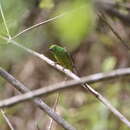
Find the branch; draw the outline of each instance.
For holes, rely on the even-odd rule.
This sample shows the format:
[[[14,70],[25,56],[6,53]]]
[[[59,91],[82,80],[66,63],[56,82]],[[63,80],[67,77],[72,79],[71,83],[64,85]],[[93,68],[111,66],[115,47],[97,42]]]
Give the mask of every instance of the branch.
[[[34,99],[33,101],[40,109],[44,111],[51,117],[60,125],[64,128],[68,130],[77,130],[72,126],[66,121],[52,110],[48,105],[44,103],[45,102],[38,98]],[[20,82],[17,80],[11,75],[3,69],[0,67],[0,75],[9,82],[18,90],[22,93],[29,92],[30,90]]]
[[[64,73],[71,78],[81,82],[81,79],[76,75],[69,70],[64,68],[60,65],[57,64],[53,61],[48,58],[42,54],[36,52],[28,48],[27,48],[21,44],[20,44],[15,41],[2,36],[0,36],[0,38],[1,38],[18,47],[35,56],[39,58],[47,63],[51,66],[60,71]],[[116,116],[130,128],[130,123],[117,109],[110,104],[108,100],[101,95],[101,94],[96,91],[90,86],[86,83],[81,86],[87,90],[100,101]]]
[[[28,28],[25,29],[18,33],[14,36],[11,38],[13,40],[25,33],[31,31],[31,30],[41,26],[50,22],[55,21],[60,18],[62,18],[62,17],[71,13],[77,10],[78,9],[83,8],[81,7],[80,7],[76,9],[72,9],[71,11],[66,11],[62,13],[61,14],[46,20],[39,23],[33,25]]]
[[[22,31],[18,33],[14,36],[10,39],[14,39],[18,37],[26,32],[31,31],[31,30],[36,28],[40,26],[48,23],[62,17],[66,14],[64,13],[59,15],[58,15],[52,18],[51,18],[39,23],[29,27],[30,28],[25,29]]]
[[[98,13],[99,18],[108,26],[113,33],[121,43],[122,45],[128,49],[130,49],[130,47],[125,40],[123,40],[119,33],[115,30],[112,26],[106,19],[105,15],[101,14],[103,15],[99,15]]]
[[[45,95],[55,92],[63,90],[68,88],[77,87],[82,84],[87,83],[85,82],[89,83],[93,83],[97,82],[111,79],[123,76],[127,76],[130,75],[130,68],[126,68],[124,69],[118,69],[111,72],[105,73],[101,73],[95,74],[81,78],[81,81],[72,80],[64,82],[58,83],[54,85],[46,86],[45,88],[45,86],[39,89],[31,91],[27,93],[20,95],[16,96],[0,101],[0,108],[8,107],[14,105],[31,99],[37,97],[44,95]],[[3,77],[1,74],[0,72],[1,77],[2,76]],[[0,71],[1,73],[1,69]]]
[[[111,16],[117,17],[119,19],[124,23],[128,25],[130,25],[130,18],[129,14],[125,14],[120,12],[119,11],[116,7],[119,7],[117,6],[124,8],[125,8],[124,5],[125,4],[119,4],[115,2],[103,0],[94,0],[94,4],[98,11],[104,12]],[[128,11],[127,7],[126,8]]]
[[[2,115],[8,125],[11,130],[15,130],[13,127],[13,126],[7,116],[4,110],[2,109],[0,109]]]

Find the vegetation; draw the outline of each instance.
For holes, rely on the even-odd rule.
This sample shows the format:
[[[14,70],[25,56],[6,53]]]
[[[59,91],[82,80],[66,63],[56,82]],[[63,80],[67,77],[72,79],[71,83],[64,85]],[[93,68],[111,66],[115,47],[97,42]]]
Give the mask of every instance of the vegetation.
[[[1,106],[1,101],[7,98],[10,98],[19,94],[18,90],[16,90],[14,85],[2,75],[2,68],[13,76],[31,90],[52,86],[57,83],[66,82],[65,80],[68,75],[65,68],[60,71],[56,64],[50,63],[41,56],[41,53],[50,59],[55,61],[49,51],[49,47],[54,44],[64,47],[71,55],[74,61],[74,65],[78,71],[80,77],[89,76],[95,74],[102,73],[104,77],[106,76],[105,80],[89,82],[91,87],[108,100],[112,105],[116,109],[123,114],[126,119],[130,120],[130,85],[129,81],[130,71],[130,64],[129,60],[130,56],[129,33],[130,19],[129,15],[130,11],[130,2],[127,0],[113,0],[111,1],[89,0],[29,0],[1,0],[0,3],[0,77],[0,108]],[[59,102],[56,107],[56,110],[62,118],[78,130],[128,130],[130,126],[130,123],[126,121],[122,122],[115,113],[111,111],[109,107],[102,103],[102,97],[101,99],[78,85],[78,86],[68,88],[61,91]],[[11,129],[11,125],[16,130],[24,130],[28,129],[35,130],[42,130],[48,128],[50,119],[46,112],[44,112],[35,105],[38,103],[29,101],[21,102],[10,107],[2,108],[0,115],[0,129],[5,130]],[[56,98],[57,92],[54,92],[41,97],[45,103],[53,109],[53,106]],[[61,130],[65,128],[56,122],[52,124],[52,130]],[[114,73],[112,78],[107,77],[107,74],[119,69],[118,74]],[[98,78],[102,75],[99,75],[94,78]],[[127,71],[124,70],[128,67]],[[28,90],[22,92],[28,92]],[[8,119],[10,123],[7,122]]]

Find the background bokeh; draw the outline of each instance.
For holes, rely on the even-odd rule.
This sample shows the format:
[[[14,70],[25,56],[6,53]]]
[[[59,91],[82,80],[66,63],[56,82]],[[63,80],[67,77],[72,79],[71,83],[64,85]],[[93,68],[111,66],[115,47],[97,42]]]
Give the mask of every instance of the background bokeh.
[[[85,76],[100,72],[106,72],[120,68],[125,68],[130,66],[130,52],[113,33],[110,29],[97,15],[99,13],[91,0],[27,0],[1,0],[0,3],[2,7],[11,36],[15,36],[20,31],[42,21],[44,21],[53,17],[63,14],[62,16],[54,20],[27,32],[16,38],[15,40],[21,44],[38,52],[44,54],[50,58],[52,58],[48,50],[48,47],[53,44],[57,44],[66,48],[72,55],[80,76]],[[58,113],[77,128],[79,130],[127,130],[130,129],[126,126],[116,117],[101,103],[88,92],[86,92],[80,88],[79,88],[62,91],[60,101],[57,107]],[[43,61],[31,55],[17,47],[0,39],[0,65],[19,80],[31,89],[35,89],[63,81],[65,80],[66,76],[51,67]],[[29,129],[34,130],[44,130],[46,129],[49,118],[46,113],[44,113],[31,102],[25,102],[6,109],[6,111],[11,122],[16,130],[25,130]],[[122,113],[130,120],[130,81],[129,77],[122,77],[91,84],[94,89],[95,89],[103,95]],[[117,18],[106,15],[106,21],[108,21],[125,41],[128,41],[129,46],[130,34],[129,26],[123,23]],[[0,100],[19,94],[19,92],[12,87],[9,83],[0,77]],[[50,106],[53,106],[56,97],[56,93],[43,97],[44,101]],[[0,14],[0,35],[7,36],[3,21]],[[0,130],[9,130],[8,126],[0,114]],[[53,130],[63,130],[60,126],[55,123],[53,126]],[[130,4],[129,0],[116,0],[116,2],[120,2],[123,4]],[[130,12],[119,8],[117,9],[125,14]]]

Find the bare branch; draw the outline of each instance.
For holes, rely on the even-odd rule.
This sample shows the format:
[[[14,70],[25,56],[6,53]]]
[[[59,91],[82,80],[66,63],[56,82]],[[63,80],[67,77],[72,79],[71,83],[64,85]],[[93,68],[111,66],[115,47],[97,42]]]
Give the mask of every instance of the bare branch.
[[[56,113],[56,108],[59,102],[60,98],[60,93],[58,93],[57,92],[56,99],[53,106],[53,109]],[[48,123],[48,127],[47,130],[52,130],[53,125],[53,121],[54,122],[52,118],[51,117]]]
[[[98,15],[100,18],[110,29],[117,38],[118,40],[119,38],[119,40],[122,44],[124,46],[128,49],[130,49],[130,47],[125,40],[123,40],[119,33],[115,30],[112,26],[105,18],[106,18],[105,15],[101,14],[103,15],[99,15],[98,13]]]
[[[78,10],[79,8],[80,10],[83,6],[80,7],[75,9],[73,9],[70,11],[63,12],[62,14],[56,16],[46,20],[42,22],[36,24],[28,28],[27,28],[24,30],[18,33],[14,36],[11,38],[13,40],[18,37],[27,32],[31,31],[31,30],[43,25],[56,20],[63,17],[64,16]]]
[[[44,103],[45,102],[38,98],[34,99],[33,101],[40,109],[44,111],[51,117],[60,125],[64,128],[68,130],[77,130],[72,126],[66,121],[52,110],[48,105]],[[18,90],[22,93],[29,92],[30,90],[20,82],[17,80],[11,75],[3,69],[0,67],[0,75],[9,82]]]
[[[7,123],[10,129],[13,130],[14,130],[13,126],[12,125],[5,112],[3,109],[0,109],[1,112],[3,117]]]
[[[129,14],[126,14],[122,13],[119,11],[118,10],[116,7],[119,7],[117,6],[125,8],[124,4],[119,3],[119,4],[110,0],[111,1],[101,0],[94,0],[95,7],[96,7],[98,11],[104,12],[109,15],[112,16],[116,17],[122,21],[124,23],[128,25],[130,25],[130,18]],[[126,8],[127,10],[129,9],[127,8]]]
[[[42,25],[46,24],[59,18],[63,16],[64,16],[65,13],[58,15],[54,17],[44,21],[34,25],[20,32],[11,38],[12,39],[14,39],[18,37],[26,32],[31,31],[31,30],[36,28]]]
[[[126,76],[130,75],[130,68],[125,68],[127,69],[118,69],[111,72],[103,73],[94,74],[92,75],[81,78],[81,81],[73,80],[68,81],[59,83],[54,85],[46,86],[45,88],[45,86],[39,89],[32,91],[29,92],[21,95],[16,96],[0,101],[0,108],[7,107],[11,106],[12,105],[26,101],[31,99],[37,97],[44,95],[45,95],[55,92],[70,88],[75,87],[76,87],[87,82],[88,83],[93,83],[97,82],[111,79],[119,77]],[[1,74],[1,69],[0,71],[0,75],[3,77]],[[10,80],[9,82],[11,82]]]
[[[27,48],[13,40],[9,40],[8,38],[1,36],[0,37],[3,39],[22,49],[31,54],[41,59],[42,60],[43,60],[50,65],[56,69],[64,73],[71,78],[81,82],[81,79],[76,75],[69,70],[64,68],[60,65],[57,64],[53,61],[48,58],[42,54],[40,54],[28,48]],[[130,123],[117,109],[110,104],[108,100],[101,95],[101,94],[96,91],[90,86],[86,83],[81,86],[87,90],[100,101],[112,112],[114,112],[112,113],[116,115],[114,116],[116,116],[130,128]]]

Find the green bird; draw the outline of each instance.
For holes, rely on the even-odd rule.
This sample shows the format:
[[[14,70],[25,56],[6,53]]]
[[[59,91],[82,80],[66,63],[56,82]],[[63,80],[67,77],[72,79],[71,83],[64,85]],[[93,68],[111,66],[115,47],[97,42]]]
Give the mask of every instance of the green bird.
[[[53,45],[50,46],[49,49],[56,61],[56,62],[65,68],[70,70],[73,71],[73,62],[71,57],[68,51],[64,48],[58,45],[53,44]],[[56,110],[56,107],[59,102],[60,98],[60,93],[58,93],[55,101],[53,109]]]
[[[73,62],[71,57],[68,51],[64,48],[58,45],[54,45],[56,44],[52,45],[49,47],[49,49],[51,52],[53,56],[57,62],[59,64],[65,68],[70,70],[73,71]]]

